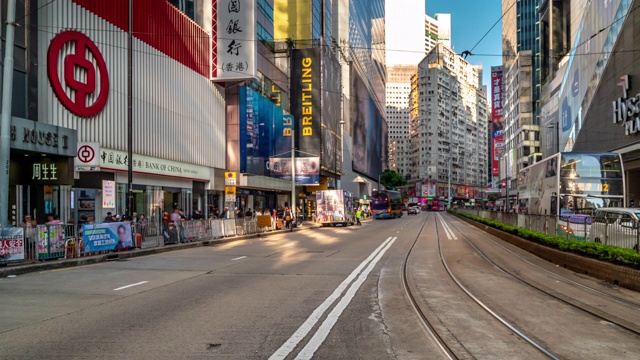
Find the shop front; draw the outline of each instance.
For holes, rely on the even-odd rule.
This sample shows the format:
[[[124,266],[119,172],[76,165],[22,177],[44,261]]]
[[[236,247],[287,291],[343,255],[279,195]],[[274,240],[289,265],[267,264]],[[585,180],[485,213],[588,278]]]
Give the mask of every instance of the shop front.
[[[172,212],[177,209],[183,213],[185,217],[191,218],[197,209],[204,216],[209,206],[211,196],[207,196],[206,189],[211,181],[213,170],[207,167],[135,154],[133,158],[133,180],[132,184],[133,206],[132,212],[136,212],[140,217],[143,213],[151,224],[160,220],[163,212]],[[93,216],[99,221],[110,212],[114,215],[126,214],[127,210],[128,161],[126,152],[103,148],[97,151],[100,155],[100,166],[93,171],[81,171],[76,182],[75,194],[79,221],[84,217]]]
[[[76,153],[76,130],[69,129],[19,118],[12,118],[10,137],[11,151],[10,155],[9,198],[10,207],[9,212],[11,225],[17,226],[23,223],[25,216],[29,215],[40,225],[54,218],[66,222],[71,219],[71,189],[74,183],[73,170],[73,158]]]

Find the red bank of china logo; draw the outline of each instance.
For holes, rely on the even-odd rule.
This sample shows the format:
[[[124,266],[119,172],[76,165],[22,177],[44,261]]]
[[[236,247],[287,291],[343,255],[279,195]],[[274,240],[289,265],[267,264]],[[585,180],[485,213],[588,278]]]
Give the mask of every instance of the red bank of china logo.
[[[82,117],[91,117],[97,115],[106,105],[109,89],[109,78],[105,61],[96,45],[85,35],[76,31],[65,31],[55,36],[49,47],[48,54],[48,74],[51,85],[55,94],[61,103],[71,112]],[[62,71],[63,79],[59,78]]]

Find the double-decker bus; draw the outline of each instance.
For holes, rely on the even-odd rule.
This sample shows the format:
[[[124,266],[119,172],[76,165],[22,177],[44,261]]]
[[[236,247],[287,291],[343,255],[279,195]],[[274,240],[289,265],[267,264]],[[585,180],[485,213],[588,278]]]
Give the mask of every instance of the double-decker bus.
[[[404,203],[400,191],[384,190],[374,191],[372,195],[371,207],[374,219],[379,219],[400,218],[403,214]]]
[[[557,217],[557,235],[583,239],[587,236],[594,210],[603,207],[624,207],[625,183],[622,160],[618,153],[561,152],[551,156],[520,171],[518,177],[518,199],[520,209],[529,214],[553,215]]]

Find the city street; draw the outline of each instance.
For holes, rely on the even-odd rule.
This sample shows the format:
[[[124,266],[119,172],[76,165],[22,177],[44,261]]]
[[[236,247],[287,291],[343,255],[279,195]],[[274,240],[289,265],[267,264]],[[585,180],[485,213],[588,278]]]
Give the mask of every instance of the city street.
[[[634,358],[640,351],[637,340],[640,333],[637,294],[558,268],[495,239],[448,214],[432,212],[390,220],[368,220],[361,226],[319,228],[172,252],[126,260],[0,279],[0,345],[3,359],[98,359],[399,359],[464,358],[523,359],[546,358]],[[417,313],[407,298],[408,293],[416,300]],[[538,283],[553,291],[538,291]],[[443,347],[450,349],[451,357],[446,357]],[[422,313],[430,331],[417,314]],[[528,274],[522,280],[512,274]],[[406,284],[403,267],[407,259]],[[598,307],[599,315],[587,311]],[[562,293],[562,302],[553,292]]]

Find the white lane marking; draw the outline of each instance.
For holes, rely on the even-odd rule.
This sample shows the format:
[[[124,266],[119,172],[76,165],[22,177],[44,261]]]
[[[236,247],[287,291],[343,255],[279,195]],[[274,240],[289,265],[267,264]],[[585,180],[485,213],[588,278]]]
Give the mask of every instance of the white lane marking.
[[[377,248],[360,264],[353,271],[334,291],[320,306],[317,307],[307,319],[282,346],[270,356],[269,360],[284,359],[294,350],[297,345],[311,330],[320,319],[328,308],[340,297],[342,293],[358,274],[393,238],[389,237]]]
[[[236,258],[232,259],[231,260],[233,261],[243,259],[247,257],[248,256],[243,256],[239,257]]]
[[[295,243],[294,243],[289,243],[282,246],[288,246],[286,247],[291,246],[295,245]]]
[[[440,215],[439,213],[438,216],[442,224],[448,239],[450,240],[455,239],[455,240],[459,239],[457,237],[448,225]]]
[[[377,264],[386,251],[392,246],[397,237],[394,237],[377,255],[369,264],[365,270],[360,274],[358,278],[350,287],[345,294],[331,312],[329,313],[324,321],[313,336],[301,351],[295,359],[298,360],[302,360],[311,359],[316,350],[320,347],[336,323],[343,312],[355,296],[356,293],[367,278],[369,274]]]
[[[149,282],[147,281],[143,281],[136,283],[120,287],[112,290],[117,291],[128,288],[135,286],[141,285]]]

